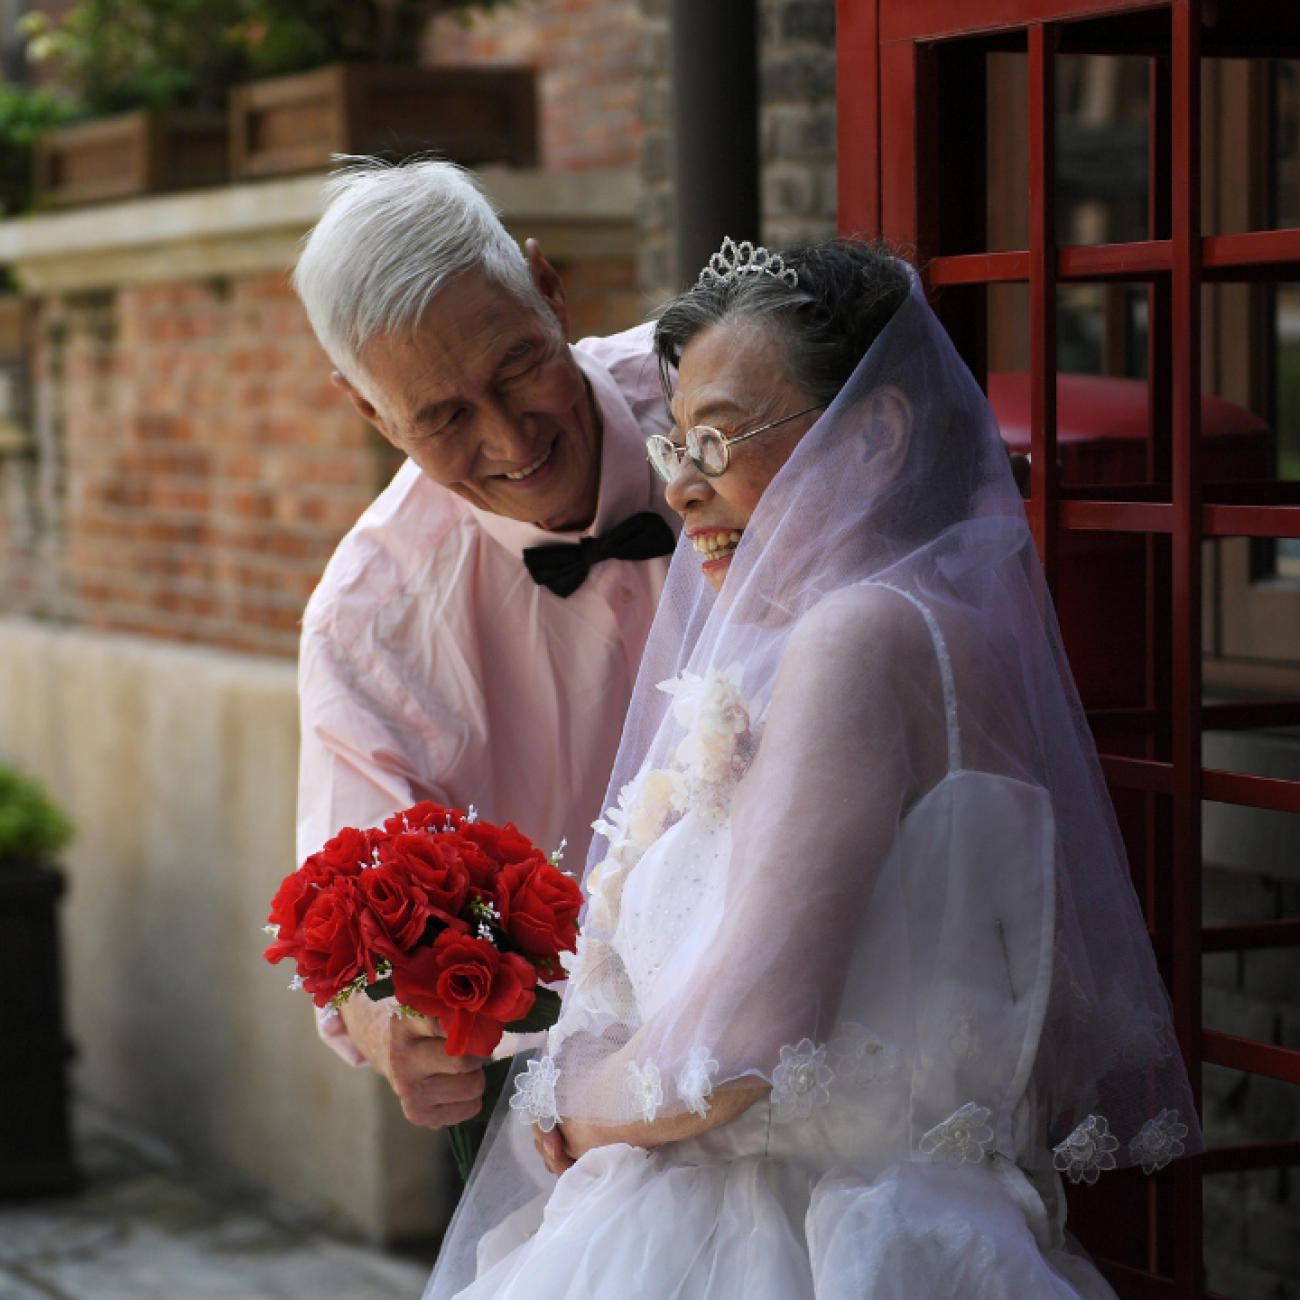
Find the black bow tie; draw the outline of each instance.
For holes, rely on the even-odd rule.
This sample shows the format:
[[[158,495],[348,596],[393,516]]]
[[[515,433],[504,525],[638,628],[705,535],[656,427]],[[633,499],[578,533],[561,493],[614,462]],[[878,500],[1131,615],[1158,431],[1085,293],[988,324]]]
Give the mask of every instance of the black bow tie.
[[[601,537],[583,537],[576,543],[562,543],[524,548],[523,558],[528,571],[536,583],[546,586],[562,598],[567,598],[583,584],[593,564],[610,559],[641,561],[669,554],[675,549],[676,539],[669,524],[657,513],[645,511],[632,516]]]

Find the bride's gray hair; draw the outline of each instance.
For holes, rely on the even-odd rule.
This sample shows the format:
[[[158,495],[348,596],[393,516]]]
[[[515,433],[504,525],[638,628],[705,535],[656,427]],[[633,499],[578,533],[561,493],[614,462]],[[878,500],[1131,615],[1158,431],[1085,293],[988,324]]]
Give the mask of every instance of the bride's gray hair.
[[[292,280],[318,339],[336,366],[356,381],[364,372],[360,354],[376,335],[413,329],[436,292],[456,276],[474,268],[548,319],[552,318],[519,247],[504,228],[476,179],[462,168],[442,160],[418,159],[394,166],[379,159],[339,157],[341,165],[326,184],[327,210],[306,240]]]
[[[723,280],[703,280],[672,300],[659,315],[654,342],[666,391],[671,396],[673,373],[688,342],[709,327],[747,319],[771,322],[781,343],[792,380],[814,400],[829,403],[838,394],[874,341],[907,297],[912,283],[907,268],[884,241],[862,243],[839,239],[780,252],[786,268],[797,271],[797,286],[769,274],[745,274]]]

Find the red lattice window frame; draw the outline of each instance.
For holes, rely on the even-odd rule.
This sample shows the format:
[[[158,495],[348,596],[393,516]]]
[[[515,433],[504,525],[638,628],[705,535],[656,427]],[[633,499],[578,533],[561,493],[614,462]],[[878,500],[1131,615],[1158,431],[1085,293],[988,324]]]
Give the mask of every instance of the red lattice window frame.
[[[1201,918],[1201,800],[1300,813],[1300,783],[1212,770],[1202,764],[1202,731],[1300,724],[1300,701],[1226,705],[1202,703],[1202,540],[1219,537],[1300,538],[1300,483],[1201,483],[1201,290],[1203,282],[1300,280],[1300,229],[1201,237],[1201,59],[1300,57],[1300,8],[1267,0],[1165,0],[838,0],[840,227],[845,235],[876,234],[915,248],[937,311],[978,378],[986,379],[987,292],[996,283],[1027,282],[1031,301],[1032,476],[1028,515],[1048,577],[1055,587],[1062,539],[1079,532],[1140,534],[1145,538],[1146,620],[1138,641],[1144,658],[1145,698],[1133,707],[1089,710],[1107,778],[1120,808],[1135,878],[1174,1005],[1179,1039],[1198,1091],[1201,1061],[1300,1084],[1300,1053],[1201,1028],[1201,958],[1204,953],[1300,945],[1300,920],[1204,928]],[[1124,486],[1062,486],[1056,441],[1057,287],[1082,281],[1145,285],[1149,314],[1146,480]],[[1055,70],[1059,52],[1137,55],[1150,61],[1149,231],[1143,242],[1059,248],[1055,206]],[[1180,1161],[1150,1182],[1125,1173],[1071,1198],[1071,1220],[1122,1297],[1203,1297],[1201,1204],[1203,1175],[1300,1163],[1300,1139],[1215,1148],[1199,1159]],[[986,54],[1001,50],[1028,53],[1030,236],[1028,248],[989,253],[986,241]]]

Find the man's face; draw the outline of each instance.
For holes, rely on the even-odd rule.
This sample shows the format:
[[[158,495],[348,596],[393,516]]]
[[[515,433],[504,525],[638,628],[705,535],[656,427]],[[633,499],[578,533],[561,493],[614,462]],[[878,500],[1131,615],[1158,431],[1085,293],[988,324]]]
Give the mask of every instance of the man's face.
[[[599,488],[601,439],[597,411],[565,339],[567,320],[559,279],[532,245],[529,260],[550,312],[544,317],[477,271],[467,272],[438,291],[413,333],[376,337],[362,355],[369,401],[350,383],[344,382],[361,412],[432,479],[478,508],[550,529],[584,528],[594,519]]]

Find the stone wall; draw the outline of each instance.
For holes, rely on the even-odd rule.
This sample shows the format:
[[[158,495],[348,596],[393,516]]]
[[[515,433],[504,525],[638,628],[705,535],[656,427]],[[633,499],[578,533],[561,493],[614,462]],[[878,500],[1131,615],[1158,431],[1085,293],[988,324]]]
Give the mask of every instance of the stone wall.
[[[1207,1287],[1240,1300],[1300,1300],[1300,1169],[1276,1168],[1206,1177],[1204,1202]],[[1206,925],[1300,918],[1300,817],[1284,813],[1207,803],[1204,818],[1203,912]],[[1300,1049],[1300,958],[1294,948],[1209,954],[1204,958],[1203,1021],[1207,1029],[1293,1049]],[[1205,1132],[1211,1145],[1276,1141],[1300,1134],[1300,1086],[1209,1065],[1203,1071]],[[1209,733],[1205,743],[1205,766],[1291,780],[1300,779],[1300,735],[1268,733]]]
[[[65,985],[76,1097],[124,1124],[165,1140],[187,1161],[376,1241],[441,1231],[451,1210],[457,1185],[443,1138],[409,1126],[386,1084],[370,1070],[351,1070],[318,1042],[310,1002],[287,991],[289,973],[261,961],[267,905],[280,879],[293,865],[298,723],[292,663],[0,617],[0,751],[43,780],[73,817],[80,832],[64,859],[70,886],[62,909]]]
[[[771,246],[829,238],[836,234],[835,0],[759,0],[761,203],[761,241]],[[674,218],[669,60],[669,5],[667,0],[642,0],[642,112],[645,130],[641,147],[640,261],[642,289],[648,301],[661,302],[698,268],[679,269],[674,266],[672,230]]]

